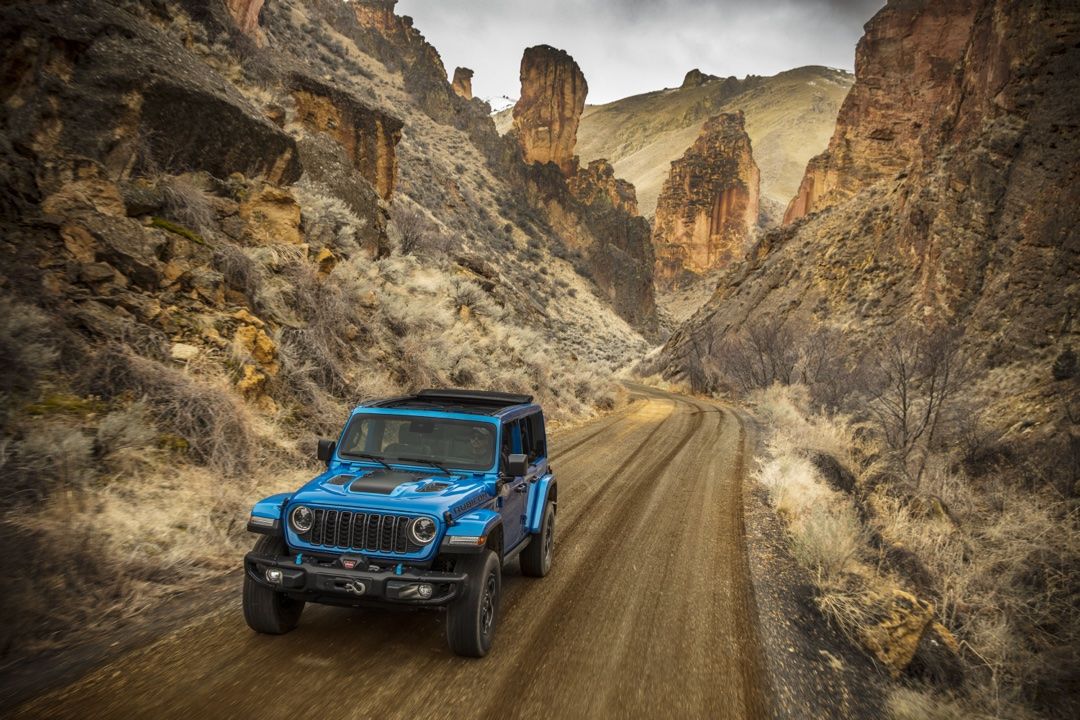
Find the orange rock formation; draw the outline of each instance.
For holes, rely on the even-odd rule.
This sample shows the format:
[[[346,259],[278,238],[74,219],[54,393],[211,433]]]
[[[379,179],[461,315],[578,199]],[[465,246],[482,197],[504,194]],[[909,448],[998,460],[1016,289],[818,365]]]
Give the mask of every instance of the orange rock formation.
[[[662,285],[675,285],[684,271],[702,273],[723,266],[744,252],[758,218],[760,173],[752,155],[751,141],[745,131],[743,114],[738,112],[715,116],[706,122],[698,138],[680,159],[672,163],[671,171],[658,199],[654,222],[653,243],[656,254],[656,281]]]
[[[468,68],[461,67],[457,67],[454,74],[452,88],[458,95],[468,100],[473,98],[471,81],[475,71]]]
[[[521,96],[513,110],[514,124],[526,161],[533,163],[556,163],[566,176],[574,175],[578,164],[574,152],[578,127],[588,89],[584,75],[572,57],[564,51],[545,45],[525,49],[521,64]]]
[[[361,103],[355,98],[310,77],[295,74],[291,81],[293,98],[296,102],[298,119],[311,130],[329,134],[341,144],[353,164],[363,177],[368,180],[384,200],[389,200],[394,189],[397,176],[396,146],[401,136],[402,122],[396,118]]]
[[[259,15],[265,0],[226,0],[227,7],[238,29],[242,32],[249,35],[257,35],[259,26]]]
[[[796,197],[791,200],[784,217],[785,224],[829,206],[882,179],[894,176],[914,161],[932,154],[943,131],[951,124],[962,98],[953,70],[967,53],[978,0],[958,0],[946,3],[891,3],[870,20],[856,50],[856,81],[839,112],[836,129],[827,150],[810,161]]]

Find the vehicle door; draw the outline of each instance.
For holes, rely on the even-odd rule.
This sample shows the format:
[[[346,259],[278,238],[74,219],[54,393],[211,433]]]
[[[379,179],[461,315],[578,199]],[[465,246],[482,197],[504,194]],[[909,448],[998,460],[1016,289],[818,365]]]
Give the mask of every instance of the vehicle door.
[[[504,541],[504,550],[512,549],[524,538],[526,525],[525,520],[529,487],[528,476],[509,477],[503,474],[505,480],[502,484],[500,494],[502,505],[502,510]],[[504,427],[504,435],[509,432],[511,453],[527,453],[528,441],[526,437],[527,425],[523,420],[516,420]],[[504,469],[508,454],[500,453],[500,470]]]

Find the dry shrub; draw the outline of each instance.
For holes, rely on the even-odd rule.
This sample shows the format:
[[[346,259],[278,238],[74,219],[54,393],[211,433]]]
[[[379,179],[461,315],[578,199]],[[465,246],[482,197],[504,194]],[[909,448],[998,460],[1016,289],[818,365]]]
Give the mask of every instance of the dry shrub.
[[[196,178],[190,175],[164,176],[158,183],[163,193],[164,205],[163,212],[167,217],[205,237],[212,235],[216,228],[215,215],[209,192],[198,183]]]
[[[222,275],[226,284],[232,289],[245,295],[249,301],[254,301],[258,296],[262,281],[262,273],[258,265],[242,248],[227,242],[222,242],[215,245],[213,262],[215,267]]]
[[[39,374],[53,366],[59,355],[53,336],[51,318],[38,308],[14,301],[5,297],[0,297],[0,367],[4,368],[0,376],[0,393],[4,394],[31,387]]]
[[[303,231],[306,240],[316,250],[326,247],[345,257],[349,257],[360,249],[359,233],[368,223],[367,219],[360,218],[341,200],[332,196],[327,189],[317,184],[304,180],[295,189],[298,200],[301,206]]]
[[[977,711],[968,703],[954,697],[936,695],[909,688],[897,688],[890,693],[887,702],[887,707],[891,720],[989,720],[990,716]],[[1021,716],[1013,715],[1014,720],[1020,720]]]
[[[58,489],[86,486],[94,476],[94,455],[93,438],[80,429],[62,421],[48,420],[29,424],[17,439],[10,440],[3,455],[4,487],[4,503],[8,504],[39,500]]]
[[[134,355],[122,348],[108,347],[98,352],[86,373],[85,382],[90,390],[105,397],[128,395],[145,398],[157,425],[164,431],[183,438],[193,459],[225,475],[238,476],[249,469],[256,446],[246,410],[226,385],[210,383],[155,361]]]
[[[1022,701],[1057,710],[1059,716],[1080,710],[1077,699],[1053,690],[1076,682],[1076,648],[1080,646],[1080,535],[1075,508],[1051,491],[1020,490],[1002,475],[979,479],[977,488],[965,475],[942,463],[927,473],[919,489],[925,495],[939,498],[948,515],[932,512],[883,494],[877,497],[880,531],[887,538],[908,548],[929,568],[943,619],[963,641],[974,670],[986,677],[994,709]]]
[[[152,416],[151,408],[146,400],[139,400],[105,415],[98,424],[96,432],[95,449],[102,462],[114,473],[133,477],[157,460],[155,449],[158,436],[158,431]]]

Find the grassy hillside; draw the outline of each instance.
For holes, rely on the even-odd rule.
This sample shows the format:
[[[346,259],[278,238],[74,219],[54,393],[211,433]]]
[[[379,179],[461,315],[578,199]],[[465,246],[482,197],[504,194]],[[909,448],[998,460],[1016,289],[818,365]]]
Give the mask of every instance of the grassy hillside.
[[[814,66],[790,70],[771,77],[749,77],[744,80],[713,78],[698,86],[656,91],[586,108],[578,135],[578,151],[583,162],[603,156],[613,162],[617,175],[635,184],[642,214],[651,216],[670,162],[678,158],[694,141],[704,120],[717,113],[743,110],[762,179],[761,191],[765,211],[775,214],[775,207],[785,205],[796,192],[808,159],[826,147],[841,103],[853,81],[850,73]]]

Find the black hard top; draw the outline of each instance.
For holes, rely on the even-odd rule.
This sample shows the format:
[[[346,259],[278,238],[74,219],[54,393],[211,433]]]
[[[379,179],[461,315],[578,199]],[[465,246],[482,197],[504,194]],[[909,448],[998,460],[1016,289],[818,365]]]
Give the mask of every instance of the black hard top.
[[[457,389],[424,389],[413,395],[392,398],[371,403],[372,407],[429,410],[444,410],[450,412],[459,412],[495,415],[509,407],[532,404],[533,397],[529,395],[479,390]]]

